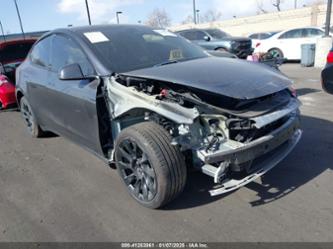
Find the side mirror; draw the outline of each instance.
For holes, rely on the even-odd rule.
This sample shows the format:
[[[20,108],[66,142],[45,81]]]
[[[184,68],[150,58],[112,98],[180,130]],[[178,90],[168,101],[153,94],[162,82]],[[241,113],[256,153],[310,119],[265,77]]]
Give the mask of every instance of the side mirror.
[[[204,36],[204,40],[208,42],[212,39],[208,36]]]
[[[64,67],[60,70],[59,75],[59,79],[62,80],[81,80],[87,78],[83,75],[82,70],[79,64],[75,63],[76,64],[71,64]]]

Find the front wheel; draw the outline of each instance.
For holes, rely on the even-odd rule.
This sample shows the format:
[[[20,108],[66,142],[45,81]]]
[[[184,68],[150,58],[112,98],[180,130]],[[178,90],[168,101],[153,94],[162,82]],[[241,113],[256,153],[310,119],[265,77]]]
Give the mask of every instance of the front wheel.
[[[152,122],[145,122],[129,127],[121,132],[117,139],[115,149],[115,158],[117,169],[131,196],[142,205],[151,208],[158,208],[168,203],[179,195],[183,191],[186,181],[187,171],[184,158],[179,149],[171,144],[171,136],[167,131],[157,124]]]

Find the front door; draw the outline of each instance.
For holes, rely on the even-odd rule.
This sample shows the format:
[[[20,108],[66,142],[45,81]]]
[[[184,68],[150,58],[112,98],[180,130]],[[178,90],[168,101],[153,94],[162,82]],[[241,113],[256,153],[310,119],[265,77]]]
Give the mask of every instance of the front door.
[[[80,46],[68,37],[61,35],[57,35],[52,39],[51,60],[51,69],[49,81],[49,88],[52,89],[50,98],[56,102],[51,111],[54,116],[62,117],[62,122],[59,128],[59,133],[97,153],[101,154],[99,135],[98,119],[96,105],[96,100],[97,88],[99,84],[99,80],[90,80],[86,79],[80,80],[59,80],[59,72],[64,66],[77,63],[81,66],[82,71],[85,76],[95,75],[95,71]]]

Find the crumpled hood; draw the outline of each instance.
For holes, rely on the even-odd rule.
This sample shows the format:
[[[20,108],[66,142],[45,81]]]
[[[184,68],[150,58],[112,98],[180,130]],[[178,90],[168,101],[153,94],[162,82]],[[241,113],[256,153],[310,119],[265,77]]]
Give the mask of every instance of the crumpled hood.
[[[238,59],[211,57],[206,57],[198,59],[160,66],[142,69],[129,72],[122,74],[129,76],[156,80],[175,83],[176,84],[216,93],[238,99],[251,99],[260,97],[280,91],[290,86],[292,82],[278,71],[260,63],[249,62]]]

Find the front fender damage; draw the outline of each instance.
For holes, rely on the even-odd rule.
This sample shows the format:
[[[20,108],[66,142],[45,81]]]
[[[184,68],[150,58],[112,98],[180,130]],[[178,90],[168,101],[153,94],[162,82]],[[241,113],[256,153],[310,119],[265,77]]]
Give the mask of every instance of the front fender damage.
[[[286,156],[290,153],[301,137],[301,131],[299,127],[299,110],[300,103],[296,98],[290,97],[287,89],[277,93],[252,100],[245,100],[241,102],[236,102],[240,109],[236,110],[226,109],[226,106],[218,106],[209,103],[205,93],[196,92],[188,88],[184,89],[174,88],[174,84],[169,84],[165,82],[148,82],[144,79],[134,79],[135,84],[125,77],[121,78],[117,75],[107,78],[107,103],[111,118],[112,132],[114,140],[123,129],[129,126],[140,122],[151,121],[157,122],[167,130],[172,137],[172,145],[178,146],[186,158],[187,164],[202,171],[206,175],[211,176],[216,184],[220,184],[219,190],[210,191],[212,195],[224,193],[234,190],[254,180],[272,168]],[[216,104],[216,99],[211,101]],[[113,152],[110,159],[113,160]]]
[[[136,91],[133,87],[127,87],[116,82],[115,77],[111,76],[109,80],[108,85],[108,92],[109,106],[112,119],[116,119],[124,115],[132,110],[141,109],[149,110],[169,119],[179,124],[193,124],[193,122],[199,115],[198,110],[194,108],[192,109],[184,108],[175,103],[160,101],[162,100],[158,100],[153,96],[145,95],[140,92]]]

